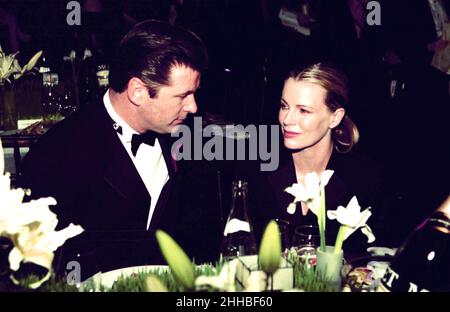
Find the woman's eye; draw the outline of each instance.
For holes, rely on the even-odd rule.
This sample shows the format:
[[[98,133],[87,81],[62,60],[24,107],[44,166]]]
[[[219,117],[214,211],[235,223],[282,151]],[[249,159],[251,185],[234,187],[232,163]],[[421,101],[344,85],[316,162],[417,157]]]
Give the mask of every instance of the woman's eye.
[[[282,110],[288,109],[288,105],[287,105],[283,103],[280,104],[280,109],[284,109]]]
[[[303,113],[309,113],[311,112],[305,109],[301,108],[300,107],[300,112]]]

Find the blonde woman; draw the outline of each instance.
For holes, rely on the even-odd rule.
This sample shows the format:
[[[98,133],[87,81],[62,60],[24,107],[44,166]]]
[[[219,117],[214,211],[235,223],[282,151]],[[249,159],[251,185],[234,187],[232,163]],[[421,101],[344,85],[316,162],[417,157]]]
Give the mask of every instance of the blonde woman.
[[[359,132],[355,124],[350,118],[347,110],[349,95],[346,76],[338,69],[330,65],[318,63],[302,70],[292,70],[286,78],[280,100],[279,119],[283,137],[284,151],[287,155],[286,160],[276,171],[264,175],[262,182],[257,182],[260,189],[266,188],[264,192],[257,192],[266,194],[263,199],[257,199],[253,210],[254,218],[263,225],[269,218],[279,218],[289,221],[291,232],[297,226],[305,224],[317,225],[316,216],[298,203],[296,211],[292,214],[285,210],[294,198],[283,190],[294,183],[303,182],[306,174],[313,171],[319,174],[328,169],[335,171],[326,188],[326,209],[335,209],[340,205],[346,206],[352,197],[356,195],[362,208],[372,207],[374,216],[368,221],[375,231],[379,228],[373,223],[383,216],[382,209],[380,168],[370,160],[356,153],[352,149],[359,139]],[[335,221],[327,221],[328,243],[333,246],[339,224]],[[363,235],[354,235],[349,238],[361,242],[346,243],[346,246],[360,250],[366,246]]]

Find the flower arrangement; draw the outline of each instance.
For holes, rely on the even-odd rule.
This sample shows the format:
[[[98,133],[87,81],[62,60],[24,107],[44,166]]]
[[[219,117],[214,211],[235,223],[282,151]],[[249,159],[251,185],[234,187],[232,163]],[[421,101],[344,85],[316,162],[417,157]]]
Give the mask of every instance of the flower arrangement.
[[[239,258],[225,263],[223,258],[214,264],[195,265],[176,242],[166,233],[162,231],[157,231],[157,239],[164,257],[169,265],[168,269],[159,266],[154,268],[150,267],[127,273],[117,278],[112,282],[102,283],[102,274],[93,277],[82,283],[80,287],[71,286],[65,281],[52,278],[40,287],[38,291],[103,292],[163,292],[206,291],[210,292],[217,291],[225,292],[246,291],[256,292],[273,290],[273,276],[279,271],[282,260],[280,234],[276,221],[271,221],[265,230],[258,255],[259,269],[251,272],[242,289],[238,289],[236,281],[240,274],[238,268]],[[337,291],[330,287],[325,280],[318,276],[312,268],[299,261],[299,258],[289,253],[288,261],[293,264],[293,277],[295,284],[288,291]]]
[[[9,55],[5,54],[0,45],[0,112],[1,110],[0,127],[4,130],[11,130],[17,128],[17,113],[16,108],[13,82],[17,80],[27,73],[31,73],[38,60],[42,56],[42,51],[37,52],[29,61],[25,66],[21,67],[16,57],[18,52]]]
[[[80,107],[79,88],[79,78],[82,66],[82,63],[87,59],[92,57],[92,53],[91,50],[86,48],[83,53],[82,57],[77,56],[77,52],[75,50],[71,50],[71,51],[68,56],[64,56],[62,60],[70,62],[71,66],[72,80],[73,80],[74,88],[75,95],[76,107]]]
[[[13,53],[15,54],[6,55],[0,45],[0,85],[5,85],[6,81],[11,84],[13,80],[17,80],[22,77],[25,73],[30,72],[35,66],[37,62],[41,56],[43,52],[41,51],[37,52],[29,61],[25,66],[21,67],[16,57],[19,52]]]
[[[343,242],[354,232],[359,228],[367,236],[369,244],[374,241],[375,237],[370,228],[366,223],[371,215],[370,207],[361,212],[361,208],[355,196],[354,195],[346,207],[340,206],[335,210],[328,210],[326,213],[325,194],[325,188],[335,171],[329,170],[325,170],[320,176],[314,172],[308,173],[305,177],[304,183],[295,183],[291,186],[286,188],[285,191],[294,196],[294,200],[287,208],[288,213],[292,214],[295,213],[297,201],[303,203],[305,208],[301,207],[305,216],[309,208],[317,217],[320,235],[320,250],[325,252],[326,240],[326,214],[330,220],[336,220],[341,223],[334,247],[334,253],[339,254],[342,250]]]
[[[222,259],[214,270],[205,275],[196,276],[194,270],[194,266],[180,246],[166,233],[162,231],[157,231],[156,236],[163,255],[167,262],[176,281],[186,290],[202,290],[206,288],[209,290],[230,291],[236,291],[235,279],[237,268],[237,261],[224,262]],[[268,225],[263,236],[258,257],[260,271],[253,271],[244,286],[246,291],[261,291],[269,288],[270,282],[278,268],[282,257],[281,248],[281,241],[278,226],[275,221],[271,221]],[[149,290],[155,289],[161,289],[161,283],[153,281],[147,285]]]
[[[239,269],[239,259],[226,262],[222,259],[214,266],[210,264],[197,267],[192,263],[179,245],[165,232],[158,231],[157,238],[160,248],[170,268],[171,275],[167,276],[167,271],[163,273],[147,275],[145,287],[140,290],[153,291],[161,291],[174,290],[174,285],[182,285],[175,290],[236,292],[236,281],[242,273]],[[256,292],[274,290],[273,283],[275,275],[280,269],[280,264],[285,261],[291,264],[294,284],[285,290],[294,291],[336,291],[337,289],[330,286],[327,281],[315,272],[314,268],[302,262],[296,254],[289,253],[284,260],[281,247],[281,238],[277,222],[271,220],[265,230],[261,242],[258,255],[258,270],[253,270],[245,281],[241,291]]]
[[[10,240],[13,244],[13,248],[9,253],[8,258],[10,269],[13,273],[18,271],[22,263],[32,263],[45,268],[48,274],[27,286],[31,288],[37,288],[51,277],[52,273],[52,263],[54,255],[54,251],[59,247],[63,245],[66,240],[83,232],[82,227],[71,224],[67,227],[59,231],[55,231],[58,221],[57,216],[50,210],[49,206],[56,204],[56,200],[52,197],[42,198],[28,202],[23,202],[23,199],[26,194],[30,194],[30,190],[16,189],[11,189],[10,181],[10,177],[8,173],[4,174],[4,162],[2,145],[0,140],[0,237],[4,237]],[[19,281],[15,279],[14,274],[11,274],[11,278],[14,283],[18,285]]]

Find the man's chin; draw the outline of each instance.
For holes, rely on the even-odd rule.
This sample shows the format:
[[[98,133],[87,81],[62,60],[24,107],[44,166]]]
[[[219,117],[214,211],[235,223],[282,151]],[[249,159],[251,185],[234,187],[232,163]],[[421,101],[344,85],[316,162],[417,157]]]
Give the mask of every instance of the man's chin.
[[[180,126],[183,124],[178,124],[171,126],[171,127],[169,131],[170,134],[174,134],[178,132],[180,128]]]

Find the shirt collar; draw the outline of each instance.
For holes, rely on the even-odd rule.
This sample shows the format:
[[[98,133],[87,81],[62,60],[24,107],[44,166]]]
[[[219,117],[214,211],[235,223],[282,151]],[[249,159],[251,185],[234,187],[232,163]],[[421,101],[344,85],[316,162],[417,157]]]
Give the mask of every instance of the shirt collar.
[[[109,115],[114,122],[113,127],[118,127],[118,126],[122,128],[122,132],[121,137],[124,141],[128,143],[131,142],[132,136],[134,134],[140,134],[132,128],[121,118],[112,105],[109,95],[109,89],[105,94],[103,98],[103,101],[106,109]]]

